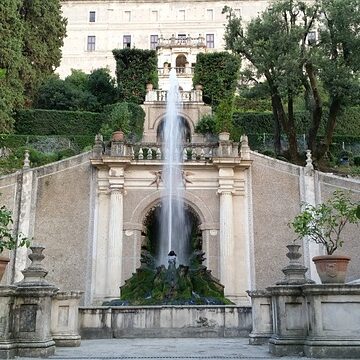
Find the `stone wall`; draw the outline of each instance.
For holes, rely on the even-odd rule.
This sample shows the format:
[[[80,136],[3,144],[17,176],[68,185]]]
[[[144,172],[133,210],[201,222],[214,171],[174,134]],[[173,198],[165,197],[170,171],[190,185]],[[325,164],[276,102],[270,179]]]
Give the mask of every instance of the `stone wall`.
[[[295,237],[288,225],[289,221],[299,212],[301,199],[300,196],[300,168],[271,158],[254,153],[252,153],[251,179],[252,205],[253,214],[252,218],[253,224],[253,228],[255,279],[255,289],[264,288],[278,281],[282,276],[281,269],[287,264],[286,251],[285,246],[289,244]]]
[[[63,290],[77,290],[86,292],[82,303],[89,304],[93,302],[95,288],[99,289],[103,286],[105,277],[104,268],[107,262],[107,233],[95,234],[98,230],[94,223],[96,203],[101,204],[100,197],[108,199],[97,209],[104,217],[103,223],[107,226],[109,198],[106,168],[98,172],[90,163],[91,154],[83,154],[66,160],[39,168],[27,170],[0,178],[1,202],[14,210],[14,225],[19,225],[19,230],[46,248],[44,265],[49,271],[48,280],[58,285]],[[232,273],[231,278],[236,296],[240,296],[235,289],[259,289],[267,287],[282,278],[281,270],[287,263],[285,246],[296,237],[287,225],[300,209],[300,203],[312,194],[316,202],[322,201],[331,195],[336,188],[353,190],[355,198],[359,199],[359,181],[316,172],[306,176],[303,168],[275,160],[256,153],[251,153],[252,164],[249,169],[235,171],[233,200],[234,224],[235,229],[232,258],[224,265],[226,271]],[[158,165],[145,166],[145,162],[128,165],[125,171],[124,213],[123,260],[122,265],[123,279],[129,278],[139,264],[142,231],[146,213],[159,201],[160,192],[155,185],[149,186],[155,176],[151,173]],[[220,196],[217,191],[219,179],[218,169],[212,164],[185,164],[185,170],[197,175],[191,177],[192,182],[186,192],[186,201],[200,217],[206,263],[215,276],[220,276],[220,243],[219,238]],[[360,248],[357,228],[350,226],[344,234],[348,240],[341,251],[352,256],[348,281],[360,279]],[[2,282],[9,284],[13,279],[18,280],[26,263],[27,249],[19,249]],[[304,243],[304,264],[310,266],[309,244]],[[18,213],[18,202],[21,201],[21,211]],[[100,300],[102,292],[98,291]]]
[[[251,331],[251,307],[223,306],[156,306],[134,307],[123,306],[125,307],[95,307],[97,308],[84,307],[79,309],[79,325],[81,337],[85,339],[136,337],[227,337],[245,336]]]

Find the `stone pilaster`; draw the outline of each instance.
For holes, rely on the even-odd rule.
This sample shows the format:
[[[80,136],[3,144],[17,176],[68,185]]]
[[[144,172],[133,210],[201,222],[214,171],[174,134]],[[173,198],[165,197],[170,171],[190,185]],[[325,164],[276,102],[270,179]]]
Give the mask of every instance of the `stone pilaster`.
[[[317,183],[316,178],[317,175],[312,164],[311,151],[307,149],[306,156],[307,156],[306,163],[302,176],[302,182],[301,201],[316,206],[316,188],[315,184]],[[311,259],[315,256],[321,255],[320,250],[319,244],[309,241],[306,237],[303,239],[303,243],[304,261],[305,265],[308,269],[308,277],[313,280],[317,283],[321,283],[315,266]]]

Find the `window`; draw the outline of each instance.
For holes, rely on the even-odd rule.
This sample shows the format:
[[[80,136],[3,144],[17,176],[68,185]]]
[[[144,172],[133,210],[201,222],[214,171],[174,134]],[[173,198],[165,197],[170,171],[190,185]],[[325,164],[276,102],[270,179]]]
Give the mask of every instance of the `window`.
[[[153,10],[152,12],[151,10],[151,21],[153,22],[157,22],[158,20],[158,12],[157,10]]]
[[[87,39],[87,51],[95,51],[95,45],[96,37],[94,36],[88,36]]]
[[[214,34],[206,34],[206,44],[207,48],[214,48]]]
[[[178,13],[178,20],[183,21],[185,20],[185,10],[179,10]]]
[[[150,49],[156,49],[156,48],[158,44],[158,35],[150,35]]]
[[[96,16],[96,12],[94,11],[90,11],[89,14],[89,22],[95,22]]]
[[[207,9],[206,12],[206,16],[207,20],[212,21],[213,19],[213,9]]]
[[[131,11],[125,11],[124,14],[124,20],[127,22],[131,22]]]
[[[123,48],[131,48],[131,35],[124,35],[123,38]]]

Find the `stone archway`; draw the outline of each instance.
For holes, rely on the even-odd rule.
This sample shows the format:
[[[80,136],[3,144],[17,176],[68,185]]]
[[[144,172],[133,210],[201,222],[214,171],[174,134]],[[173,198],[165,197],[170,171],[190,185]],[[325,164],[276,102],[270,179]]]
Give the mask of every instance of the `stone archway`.
[[[185,203],[184,206],[184,221],[181,239],[175,234],[172,240],[171,250],[174,250],[178,257],[179,264],[188,265],[190,260],[190,257],[194,250],[202,250],[202,232],[200,228],[200,219],[198,214],[190,205]],[[142,247],[150,252],[156,259],[158,265],[167,265],[167,253],[168,255],[170,245],[166,239],[161,239],[162,221],[163,211],[161,199],[158,200],[160,201],[148,210],[143,219],[143,230],[144,228]]]
[[[182,134],[183,138],[183,142],[191,142],[191,131],[190,126],[185,118],[181,116],[179,116],[179,120],[181,123]],[[162,119],[159,124],[157,128],[157,141],[158,143],[162,143],[163,137],[163,130],[165,122],[165,119]]]

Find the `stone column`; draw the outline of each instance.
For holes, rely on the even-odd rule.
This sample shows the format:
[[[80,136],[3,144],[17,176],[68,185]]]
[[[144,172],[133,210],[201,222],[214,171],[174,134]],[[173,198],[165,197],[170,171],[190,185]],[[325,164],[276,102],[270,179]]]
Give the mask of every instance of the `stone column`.
[[[119,288],[122,284],[123,246],[123,200],[124,178],[124,167],[111,167],[109,170],[109,184],[110,192],[109,213],[108,236],[106,265],[107,263],[105,296],[107,299],[112,298],[117,298],[120,296],[120,292]]]
[[[106,298],[115,298],[120,296],[119,288],[122,281],[122,259],[123,237],[123,191],[121,187],[114,185],[110,185],[110,202],[109,225],[107,255],[107,264],[106,287]]]
[[[233,168],[219,168],[219,188],[218,192],[220,196],[220,250],[220,280],[224,287],[225,296],[232,295],[232,284],[234,279],[233,275],[235,271],[232,271],[233,259],[233,217],[233,177],[234,173]]]

